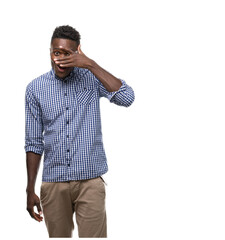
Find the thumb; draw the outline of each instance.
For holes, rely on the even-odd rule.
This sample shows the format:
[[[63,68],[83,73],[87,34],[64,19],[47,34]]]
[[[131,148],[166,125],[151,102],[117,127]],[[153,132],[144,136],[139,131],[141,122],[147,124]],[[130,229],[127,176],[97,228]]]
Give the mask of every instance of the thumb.
[[[40,215],[42,215],[42,210],[39,202],[38,204],[37,202],[36,207],[37,205],[37,209]]]

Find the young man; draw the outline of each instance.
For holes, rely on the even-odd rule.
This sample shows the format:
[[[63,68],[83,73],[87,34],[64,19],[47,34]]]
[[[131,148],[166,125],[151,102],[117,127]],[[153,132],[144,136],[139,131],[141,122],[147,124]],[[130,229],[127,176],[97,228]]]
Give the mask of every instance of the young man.
[[[131,87],[106,71],[81,51],[80,42],[80,34],[73,28],[69,26],[60,26],[55,29],[51,41],[51,47],[50,51],[52,70],[29,83],[26,89],[25,103],[26,107],[26,131],[25,146],[28,178],[27,191],[27,209],[32,218],[40,222],[43,218],[40,202],[42,206],[49,237],[71,237],[74,226],[72,213],[76,213],[79,237],[107,237],[105,202],[105,189],[104,182],[101,176],[106,173],[108,169],[102,139],[99,99],[105,97],[115,104],[127,107],[131,105],[134,100],[134,93]],[[40,201],[35,193],[35,183],[41,158],[44,151],[44,159]],[[38,213],[33,210],[36,205]]]

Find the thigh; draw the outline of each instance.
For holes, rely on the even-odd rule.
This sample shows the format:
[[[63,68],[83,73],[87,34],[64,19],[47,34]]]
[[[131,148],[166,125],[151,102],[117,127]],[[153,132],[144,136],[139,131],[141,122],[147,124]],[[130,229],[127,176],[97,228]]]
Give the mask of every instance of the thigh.
[[[43,182],[41,186],[41,203],[45,220],[49,235],[49,237],[72,237],[72,231],[74,227],[73,222],[73,209],[71,200],[70,195],[68,183],[64,182],[61,183],[57,182],[58,183]]]
[[[79,237],[106,237],[107,233],[106,232],[106,221],[105,198],[105,185],[102,179],[100,177],[98,178],[81,181],[79,195],[76,200],[75,204],[76,218],[78,229]]]

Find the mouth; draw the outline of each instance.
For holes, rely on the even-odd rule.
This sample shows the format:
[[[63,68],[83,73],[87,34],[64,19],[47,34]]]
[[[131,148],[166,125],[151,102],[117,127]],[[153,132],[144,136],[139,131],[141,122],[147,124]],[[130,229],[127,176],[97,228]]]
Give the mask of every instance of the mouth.
[[[61,67],[58,65],[56,65],[58,71],[62,73],[63,73],[68,69],[65,67]]]

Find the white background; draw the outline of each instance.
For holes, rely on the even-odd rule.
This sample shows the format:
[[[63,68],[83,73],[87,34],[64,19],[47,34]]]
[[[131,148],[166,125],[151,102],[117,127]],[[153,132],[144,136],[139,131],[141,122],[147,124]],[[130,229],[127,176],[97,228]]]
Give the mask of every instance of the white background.
[[[0,126],[1,144],[1,238],[8,239],[48,239],[47,231],[44,222],[39,223],[31,219],[26,209],[26,170],[24,144],[24,97],[26,85],[33,79],[50,70],[49,48],[51,35],[56,26],[68,24],[76,28],[82,36],[81,45],[84,53],[116,76],[124,79],[134,89],[136,98],[131,108],[124,108],[111,104],[105,99],[101,99],[101,106],[104,143],[108,159],[109,171],[105,177],[108,184],[107,189],[108,234],[110,239],[147,239],[156,240],[225,239],[225,212],[224,175],[225,117],[224,111],[225,99],[225,73],[224,69],[225,59],[225,10],[224,1],[176,0],[103,1],[97,0],[91,1],[23,1],[1,1],[0,37],[1,51],[0,66],[1,85],[0,92],[1,122]],[[41,182],[42,164],[36,186],[38,196]],[[74,237],[78,234],[75,228]]]

